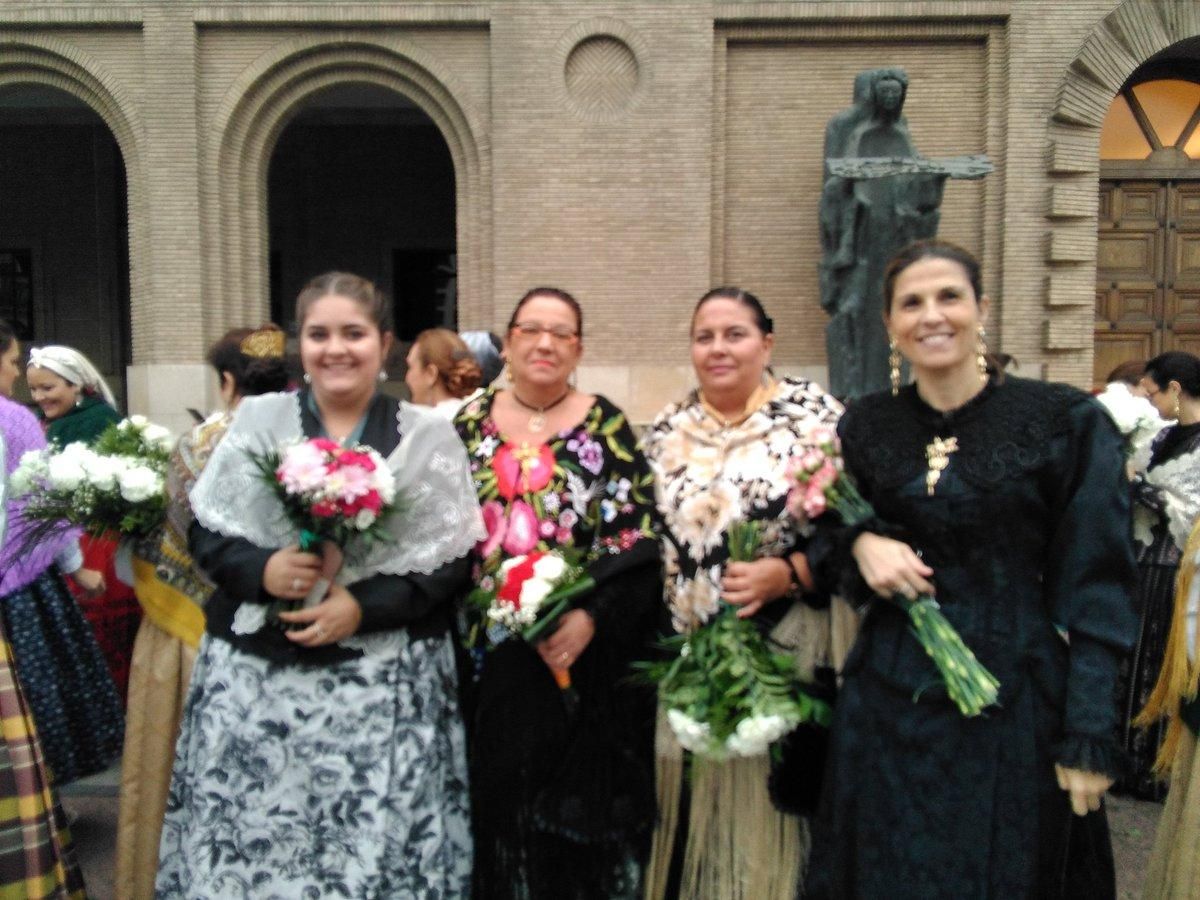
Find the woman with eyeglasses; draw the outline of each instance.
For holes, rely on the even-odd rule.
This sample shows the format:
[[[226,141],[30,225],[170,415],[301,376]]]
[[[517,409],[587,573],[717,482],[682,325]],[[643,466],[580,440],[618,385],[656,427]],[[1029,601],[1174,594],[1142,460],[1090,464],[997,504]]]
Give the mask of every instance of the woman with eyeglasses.
[[[474,896],[482,898],[629,898],[640,896],[642,868],[655,815],[651,766],[654,693],[631,682],[631,660],[646,657],[661,589],[650,472],[623,413],[605,398],[576,389],[571,379],[582,354],[582,311],[572,295],[554,288],[535,288],[518,301],[503,342],[509,384],[468,402],[455,420],[467,448],[488,534],[474,554],[476,584],[495,578],[503,562],[537,551],[575,551],[598,586],[575,600],[554,631],[535,645],[511,638],[467,607],[464,633],[473,665],[466,712],[475,837]]]
[[[1161,669],[1171,626],[1175,583],[1184,545],[1200,513],[1200,359],[1190,353],[1175,351],[1159,355],[1148,362],[1138,386],[1163,418],[1176,423],[1163,429],[1152,444],[1149,467],[1134,479],[1134,535],[1137,547],[1138,571],[1137,608],[1141,619],[1136,647],[1123,670],[1122,738],[1130,763],[1124,778],[1119,781],[1116,790],[1145,799],[1162,801],[1168,786],[1151,771],[1167,729],[1163,722],[1144,729],[1131,725],[1148,700]]]

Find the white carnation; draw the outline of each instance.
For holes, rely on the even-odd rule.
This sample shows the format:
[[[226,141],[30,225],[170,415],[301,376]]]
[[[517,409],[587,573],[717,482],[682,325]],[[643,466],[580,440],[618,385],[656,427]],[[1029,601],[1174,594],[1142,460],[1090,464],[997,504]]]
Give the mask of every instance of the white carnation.
[[[558,581],[565,573],[567,566],[562,557],[556,554],[548,554],[539,559],[534,566],[534,572],[536,577],[552,583]]]
[[[1103,393],[1096,398],[1104,407],[1122,434],[1128,436],[1140,429],[1154,426],[1163,422],[1157,411],[1147,398],[1132,395],[1127,385],[1117,382],[1108,385]]]
[[[699,722],[678,709],[669,709],[667,713],[668,722],[678,741],[683,748],[696,753],[703,753],[708,754],[711,749],[711,730],[709,724]]]
[[[83,463],[83,467],[86,481],[98,489],[104,491],[116,490],[119,485],[119,478],[130,468],[123,459],[116,457],[111,457],[92,454],[90,458]]]
[[[161,476],[149,468],[137,466],[127,468],[117,476],[121,496],[131,503],[139,503],[149,499],[160,493],[164,487]]]
[[[152,446],[161,449],[168,450],[173,446],[172,437],[170,431],[166,428],[162,426],[154,424],[149,424],[142,430],[142,436],[145,441]]]
[[[23,454],[16,469],[11,474],[9,480],[9,486],[14,495],[19,496],[29,493],[34,487],[38,486],[47,476],[47,466],[48,452],[44,450],[29,450]]]
[[[53,489],[68,492],[76,490],[87,478],[87,467],[94,455],[81,443],[74,443],[67,446],[62,452],[52,455],[46,463],[46,476]]]
[[[124,421],[140,431],[143,431],[149,423],[147,417],[140,415],[131,415]]]
[[[553,588],[551,583],[535,575],[525,580],[521,586],[520,600],[522,610],[528,609],[535,610],[539,609]]]
[[[353,522],[354,528],[360,531],[365,531],[374,523],[377,517],[376,513],[368,509],[361,509],[356,515]]]
[[[771,743],[788,733],[796,724],[792,721],[780,715],[748,716],[739,722],[735,732],[726,739],[725,745],[727,750],[734,755],[745,757],[757,756],[766,753]]]

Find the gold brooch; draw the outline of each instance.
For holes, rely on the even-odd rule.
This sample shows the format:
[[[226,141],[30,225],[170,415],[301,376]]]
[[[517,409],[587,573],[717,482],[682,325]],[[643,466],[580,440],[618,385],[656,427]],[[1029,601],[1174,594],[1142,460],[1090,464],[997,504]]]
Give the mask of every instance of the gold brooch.
[[[925,447],[925,452],[929,469],[926,475],[927,496],[933,496],[938,482],[944,469],[948,466],[950,454],[959,450],[958,442],[956,437],[945,439],[935,436],[931,442]]]

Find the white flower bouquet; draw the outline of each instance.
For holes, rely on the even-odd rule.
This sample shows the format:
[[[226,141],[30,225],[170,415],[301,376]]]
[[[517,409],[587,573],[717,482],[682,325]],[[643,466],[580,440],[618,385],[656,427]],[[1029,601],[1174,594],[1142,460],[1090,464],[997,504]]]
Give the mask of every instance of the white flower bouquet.
[[[691,634],[674,636],[663,643],[670,654],[669,660],[641,665],[650,681],[656,683],[661,704],[666,710],[667,720],[681,746],[698,755],[718,760],[730,757],[752,757],[767,753],[771,745],[802,723],[810,721],[828,727],[833,712],[828,704],[807,692],[798,677],[792,657],[772,652],[756,625],[749,620],[738,617],[735,605],[723,604],[721,610]],[[729,528],[728,544],[731,562],[754,560],[759,542],[758,523],[744,521]]]
[[[1138,471],[1144,469],[1149,461],[1149,448],[1155,436],[1168,424],[1147,398],[1134,395],[1125,383],[1115,382],[1108,385],[1104,391],[1096,397],[1112,419],[1118,430],[1126,438],[1126,456]]]
[[[23,516],[27,523],[45,523],[44,528],[31,525],[23,531],[23,540],[34,543],[64,523],[76,525],[97,536],[114,532],[123,537],[142,537],[159,525],[165,515],[165,476],[172,440],[170,432],[140,416],[132,416],[107,428],[92,447],[78,441],[60,449],[54,447],[26,452],[11,477],[10,486],[15,496],[28,496]]]

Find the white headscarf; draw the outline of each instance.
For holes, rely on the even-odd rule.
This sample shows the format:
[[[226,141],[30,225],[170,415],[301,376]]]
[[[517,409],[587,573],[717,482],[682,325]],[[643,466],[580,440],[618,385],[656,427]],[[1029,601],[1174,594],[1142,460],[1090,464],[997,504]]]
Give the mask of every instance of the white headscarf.
[[[71,384],[78,385],[92,392],[100,394],[109,405],[115,408],[116,404],[115,398],[109,387],[97,369],[84,355],[69,347],[58,345],[52,345],[44,347],[31,349],[27,368],[37,367],[54,372]]]

